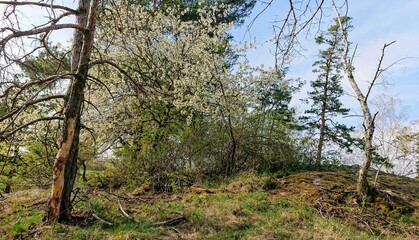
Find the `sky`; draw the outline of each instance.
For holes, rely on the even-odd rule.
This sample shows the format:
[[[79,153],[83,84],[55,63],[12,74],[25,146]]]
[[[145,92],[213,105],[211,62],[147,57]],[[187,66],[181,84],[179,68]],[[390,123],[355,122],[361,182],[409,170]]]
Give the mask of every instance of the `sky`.
[[[371,80],[376,70],[382,47],[386,43],[397,41],[387,49],[382,67],[386,67],[396,62],[379,80],[385,84],[377,86],[373,91],[372,98],[384,94],[389,97],[399,100],[402,106],[398,108],[403,111],[404,121],[419,121],[419,1],[415,0],[394,1],[386,0],[370,0],[368,1],[349,1],[349,10],[348,15],[353,18],[352,24],[355,28],[350,32],[349,40],[358,47],[354,60],[355,70],[355,77],[364,92],[367,88],[367,81]],[[275,20],[284,18],[289,6],[287,1],[275,0],[255,21],[248,32],[247,30],[248,24],[257,16],[266,5],[259,1],[257,5],[242,27],[236,28],[231,31],[237,42],[257,40],[258,48],[248,51],[248,58],[254,66],[262,64],[266,66],[274,66],[273,50],[275,45],[269,41],[273,36],[273,29],[272,24]],[[314,34],[301,38],[305,51],[291,63],[288,77],[299,78],[308,82],[315,79],[316,75],[312,71],[312,65],[318,55],[319,47],[314,41]],[[353,93],[345,78],[343,82],[345,91],[349,94],[341,100],[346,106],[352,109],[354,114],[359,114],[360,112],[356,98],[349,96]],[[307,91],[310,90],[308,84],[295,96],[291,104],[302,111],[300,98],[307,98]],[[334,11],[327,5],[331,1],[327,1],[323,23],[323,29],[327,29],[327,25],[335,15]],[[362,119],[346,119],[347,123],[354,125],[360,124]]]
[[[397,41],[387,49],[383,67],[388,66],[396,62],[380,80],[386,82],[385,86],[380,85],[373,90],[372,99],[385,94],[381,99],[397,99],[399,104],[397,114],[404,123],[408,123],[414,127],[419,127],[419,0],[405,0],[401,1],[381,0],[356,1],[349,1],[349,10],[348,15],[353,18],[352,24],[354,28],[350,33],[349,40],[358,47],[354,60],[356,78],[365,94],[368,80],[371,80],[376,70],[382,47],[386,43]],[[248,32],[248,25],[261,11],[265,6],[259,0],[258,4],[243,26],[230,30],[239,45],[242,40],[252,41],[256,39],[258,48],[247,51],[247,57],[253,66],[262,65],[269,67],[274,65],[274,44],[269,41],[273,36],[273,22],[284,18],[289,6],[286,0],[274,0],[271,6],[256,19]],[[316,79],[316,75],[312,72],[312,64],[317,59],[319,47],[314,41],[315,35],[309,35],[305,38],[300,39],[305,49],[301,56],[297,57],[292,61],[287,77],[292,78],[300,78],[308,82]],[[46,12],[40,11],[36,8],[20,7],[30,21],[26,23],[29,27],[40,24],[45,20]],[[353,93],[345,78],[343,84],[347,95],[341,99],[345,107],[353,109],[352,114],[360,114],[358,102],[352,97]],[[300,99],[307,98],[307,93],[310,89],[308,83],[294,97],[291,104],[301,112],[307,107],[302,105]],[[51,40],[67,45],[72,36],[72,31],[56,31],[51,34]],[[327,25],[334,16],[334,12],[328,5],[330,1],[326,0],[322,29],[327,29]],[[360,126],[362,122],[362,117],[341,119],[343,123],[354,126]],[[54,2],[64,5],[75,6],[75,0],[58,0]],[[387,103],[379,102],[377,109],[392,105]],[[67,18],[64,22],[73,22],[75,18]],[[0,11],[5,10],[0,7]]]
[[[387,49],[384,66],[388,66],[397,61],[402,60],[391,67],[381,80],[388,83],[384,86],[378,86],[373,92],[373,96],[384,94],[400,101],[403,106],[406,121],[419,121],[419,26],[419,0],[394,1],[388,0],[369,0],[367,1],[349,1],[349,11],[348,15],[352,17],[354,29],[350,34],[349,40],[358,46],[354,62],[356,80],[360,83],[362,90],[366,91],[367,81],[371,79],[375,71],[381,52],[384,43],[397,41]],[[268,67],[274,65],[274,58],[272,53],[274,49],[273,43],[268,41],[273,37],[273,21],[283,19],[288,9],[288,1],[280,0],[274,0],[271,5],[254,22],[249,31],[247,31],[248,25],[261,11],[267,5],[259,0],[251,15],[246,20],[244,25],[231,31],[237,42],[257,40],[257,48],[248,51],[247,56],[253,66],[262,64]],[[315,79],[316,75],[312,73],[312,65],[318,54],[319,46],[314,43],[314,35],[309,35],[301,40],[306,51],[292,61],[288,77],[293,78],[300,78],[308,82]],[[30,19],[30,25],[36,25],[42,23],[47,13],[26,6],[18,8]],[[348,95],[341,100],[346,106],[354,110],[355,115],[360,113],[357,100],[349,95],[354,95],[347,82],[343,80],[344,88]],[[72,31],[56,31],[51,34],[51,39],[66,44],[72,36]],[[308,83],[301,91],[294,96],[292,103],[297,109],[303,110],[300,99],[308,97],[306,93],[310,90]],[[327,29],[327,25],[334,16],[334,12],[330,7],[330,1],[326,1],[323,22],[323,29]],[[56,4],[75,6],[74,0],[56,0]],[[360,123],[361,119],[346,119],[347,123],[355,125]],[[65,22],[73,22],[75,18],[66,18]]]

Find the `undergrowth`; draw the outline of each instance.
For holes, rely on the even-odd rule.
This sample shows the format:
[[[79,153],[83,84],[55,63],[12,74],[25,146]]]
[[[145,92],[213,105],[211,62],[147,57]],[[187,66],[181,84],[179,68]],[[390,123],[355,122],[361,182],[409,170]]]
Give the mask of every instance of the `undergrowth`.
[[[54,223],[47,225],[43,224],[42,218],[48,193],[46,190],[32,190],[13,193],[2,198],[0,205],[3,213],[0,217],[0,239],[25,238],[48,239],[419,239],[418,194],[418,181],[412,179],[392,180],[393,176],[381,176],[377,190],[383,194],[378,196],[376,201],[363,206],[353,201],[352,187],[355,177],[352,173],[343,171],[335,172],[315,172],[293,173],[285,177],[247,173],[240,174],[221,182],[204,183],[173,194],[150,192],[145,192],[135,195],[125,190],[99,189],[89,189],[88,194],[92,209],[96,215],[113,225],[109,225],[90,217],[75,225]],[[88,204],[81,198],[76,202],[74,214],[84,216],[89,214]],[[173,225],[157,224],[183,215],[187,221],[177,222]],[[122,214],[120,207],[128,214],[130,218]]]

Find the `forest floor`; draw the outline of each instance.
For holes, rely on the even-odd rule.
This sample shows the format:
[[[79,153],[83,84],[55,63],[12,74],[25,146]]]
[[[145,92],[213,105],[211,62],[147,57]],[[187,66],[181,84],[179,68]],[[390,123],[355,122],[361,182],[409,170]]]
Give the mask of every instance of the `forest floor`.
[[[252,173],[243,173],[219,183],[195,185],[181,192],[170,194],[150,192],[140,187],[132,192],[104,189],[87,189],[76,198],[74,214],[76,221],[72,224],[44,224],[42,220],[48,196],[48,190],[32,189],[11,193],[0,198],[0,239],[193,239],[412,239],[419,239],[419,180],[385,174],[380,175],[372,198],[357,201],[354,194],[357,173],[347,169],[336,171],[311,171],[295,173],[281,177],[277,177]]]

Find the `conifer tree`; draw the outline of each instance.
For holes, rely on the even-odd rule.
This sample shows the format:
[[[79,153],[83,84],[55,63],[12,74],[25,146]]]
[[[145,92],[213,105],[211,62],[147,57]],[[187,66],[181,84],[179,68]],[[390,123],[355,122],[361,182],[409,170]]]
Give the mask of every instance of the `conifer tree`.
[[[317,79],[310,83],[313,90],[308,92],[309,98],[304,100],[307,104],[311,104],[311,108],[304,112],[310,116],[303,117],[306,123],[308,128],[318,131],[319,136],[317,148],[316,160],[316,164],[320,165],[322,158],[322,153],[324,149],[324,145],[326,141],[332,141],[336,143],[340,146],[349,149],[351,144],[349,132],[353,130],[345,125],[335,122],[333,118],[342,115],[348,115],[349,109],[345,108],[339,99],[344,93],[340,82],[342,78],[341,72],[342,66],[338,52],[338,48],[341,48],[336,26],[331,26],[326,35],[321,35],[316,38],[316,43],[326,45],[327,49],[319,51],[319,60],[315,61],[313,65],[314,69],[313,72],[317,74]]]

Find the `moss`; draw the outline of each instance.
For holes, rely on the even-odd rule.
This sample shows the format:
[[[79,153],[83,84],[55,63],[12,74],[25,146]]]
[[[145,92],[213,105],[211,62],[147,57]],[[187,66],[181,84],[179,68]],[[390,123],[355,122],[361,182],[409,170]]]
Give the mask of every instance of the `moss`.
[[[393,197],[378,194],[372,202],[364,209],[352,202],[353,186],[349,185],[356,177],[344,172],[307,172],[293,174],[278,179],[268,176],[262,176],[252,173],[241,174],[224,182],[210,185],[219,187],[212,194],[205,191],[195,192],[188,191],[182,194],[171,195],[151,193],[145,193],[139,196],[133,196],[121,189],[112,194],[98,190],[92,191],[89,197],[96,214],[114,224],[110,228],[98,222],[75,226],[54,224],[49,228],[41,228],[43,212],[48,191],[29,191],[16,194],[3,201],[4,213],[0,217],[0,238],[7,239],[19,236],[25,237],[30,230],[39,228],[41,239],[375,239],[381,234],[380,239],[417,239],[419,235],[414,229],[419,223],[418,212],[403,211],[401,202],[406,201],[412,204],[417,204],[417,199],[412,198],[413,194],[405,192],[413,186],[401,186],[399,181],[391,182],[391,176],[383,176],[382,180],[387,181],[386,189],[393,189],[392,186],[402,187]],[[162,221],[178,216],[181,211],[188,220],[174,226],[153,226],[154,222]],[[118,210],[117,195],[124,196],[120,201],[124,208],[135,221],[127,218]],[[247,188],[242,191],[230,191],[226,188],[232,183],[240,183]],[[81,215],[86,214],[88,209],[85,201],[80,201],[75,207]],[[277,187],[269,190],[263,186],[271,181],[278,183]],[[415,184],[407,179],[410,185]]]

